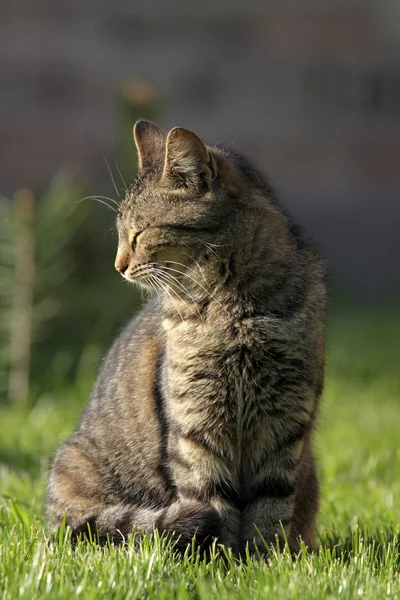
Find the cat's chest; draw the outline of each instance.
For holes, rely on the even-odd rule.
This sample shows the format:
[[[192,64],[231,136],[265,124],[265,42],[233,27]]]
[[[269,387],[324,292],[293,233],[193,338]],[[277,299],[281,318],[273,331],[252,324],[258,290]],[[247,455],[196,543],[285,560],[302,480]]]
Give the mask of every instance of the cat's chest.
[[[254,388],[257,384],[255,370],[259,361],[260,348],[253,327],[249,326],[240,329],[230,324],[206,323],[189,322],[180,324],[170,329],[166,335],[165,364],[168,377],[169,389],[183,395],[186,389],[187,397],[198,400],[200,396],[208,398],[215,405],[227,404],[237,411],[243,401],[252,402]]]
[[[184,344],[191,340],[201,344],[211,344],[216,343],[223,333],[227,333],[227,328],[225,324],[221,324],[209,322],[201,321],[197,319],[176,320],[168,319],[163,320],[163,328],[166,334],[166,340],[169,345],[173,345],[177,343]]]
[[[199,366],[209,359],[214,363],[217,361],[221,369],[225,366],[229,370],[233,358],[240,354],[243,343],[243,337],[238,334],[236,328],[224,322],[220,323],[211,323],[194,320],[189,320],[172,324],[167,321],[163,324],[166,332],[166,355],[176,363],[189,363]],[[251,336],[247,335],[246,341],[248,342]]]
[[[235,333],[235,328],[202,327],[201,329],[190,324],[183,324],[169,331],[164,356],[164,386],[167,411],[172,422],[183,422],[193,430],[207,432],[207,436],[224,449],[227,455],[241,456],[243,444],[251,441],[262,427],[265,431],[264,405],[268,400],[268,373],[260,365],[264,362],[261,337],[253,327]]]

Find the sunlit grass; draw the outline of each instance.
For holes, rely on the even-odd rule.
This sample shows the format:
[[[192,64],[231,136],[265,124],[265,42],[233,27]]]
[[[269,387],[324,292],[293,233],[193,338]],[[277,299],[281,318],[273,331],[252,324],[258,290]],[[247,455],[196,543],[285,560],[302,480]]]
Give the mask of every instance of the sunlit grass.
[[[82,370],[77,386],[44,393],[32,410],[16,412],[0,406],[0,588],[4,598],[146,598],[277,598],[400,598],[400,449],[400,317],[395,315],[346,313],[332,319],[329,329],[326,386],[315,444],[318,457],[322,491],[322,505],[318,524],[319,550],[311,554],[303,548],[296,559],[286,553],[280,555],[272,553],[267,561],[236,561],[225,551],[217,548],[215,556],[208,564],[197,557],[178,559],[165,539],[144,540],[139,548],[118,549],[113,547],[101,548],[82,542],[73,550],[68,542],[68,531],[61,532],[59,539],[49,544],[43,518],[43,500],[48,463],[55,450],[75,426],[81,408],[86,401],[94,371],[91,367]]]

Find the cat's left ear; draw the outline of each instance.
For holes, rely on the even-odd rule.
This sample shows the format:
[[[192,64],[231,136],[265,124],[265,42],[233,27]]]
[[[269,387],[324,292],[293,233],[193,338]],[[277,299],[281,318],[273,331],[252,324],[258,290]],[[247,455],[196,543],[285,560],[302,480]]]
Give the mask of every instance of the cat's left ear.
[[[166,145],[165,158],[163,177],[171,182],[174,186],[197,190],[204,189],[205,185],[209,190],[212,183],[217,176],[217,168],[216,161],[203,142],[194,132],[182,127],[175,127],[168,133]]]
[[[135,123],[133,130],[133,134],[138,153],[139,169],[143,169],[148,167],[152,167],[156,165],[162,165],[166,140],[166,132],[159,126],[149,121],[144,120],[140,120]]]

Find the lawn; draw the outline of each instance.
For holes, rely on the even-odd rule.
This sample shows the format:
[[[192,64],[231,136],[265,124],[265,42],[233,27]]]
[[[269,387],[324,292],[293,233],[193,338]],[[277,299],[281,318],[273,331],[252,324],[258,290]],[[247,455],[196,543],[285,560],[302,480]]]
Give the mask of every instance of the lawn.
[[[0,408],[0,588],[3,598],[146,598],[275,598],[363,598],[400,598],[400,373],[400,315],[392,312],[357,312],[347,311],[329,318],[326,383],[315,444],[318,457],[323,499],[318,524],[318,551],[310,553],[303,549],[295,559],[287,553],[271,553],[268,561],[248,560],[238,563],[227,554],[223,559],[216,555],[207,565],[197,557],[177,559],[163,538],[151,543],[145,540],[139,549],[101,548],[82,542],[73,551],[68,543],[68,532],[61,532],[56,543],[49,543],[43,517],[43,498],[49,461],[55,450],[73,429],[92,383],[98,354],[89,348],[82,360],[77,385],[72,388],[55,383],[53,390],[44,391],[32,410]]]

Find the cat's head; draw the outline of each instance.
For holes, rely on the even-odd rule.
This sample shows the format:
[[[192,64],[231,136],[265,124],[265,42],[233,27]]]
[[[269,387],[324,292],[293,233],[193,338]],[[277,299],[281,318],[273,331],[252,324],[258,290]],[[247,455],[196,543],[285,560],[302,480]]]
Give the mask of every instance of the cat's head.
[[[255,182],[249,181],[229,154],[208,146],[193,132],[182,127],[176,127],[167,132],[149,121],[138,121],[134,128],[134,137],[139,157],[139,171],[136,181],[127,191],[117,218],[119,241],[115,267],[126,279],[148,287],[165,288],[177,296],[184,296],[187,290],[191,298],[200,298],[234,276],[234,270],[246,260],[251,251],[251,238],[260,223],[260,216],[256,206],[266,206],[265,197],[258,202],[254,193]],[[258,196],[264,196],[259,189]]]

